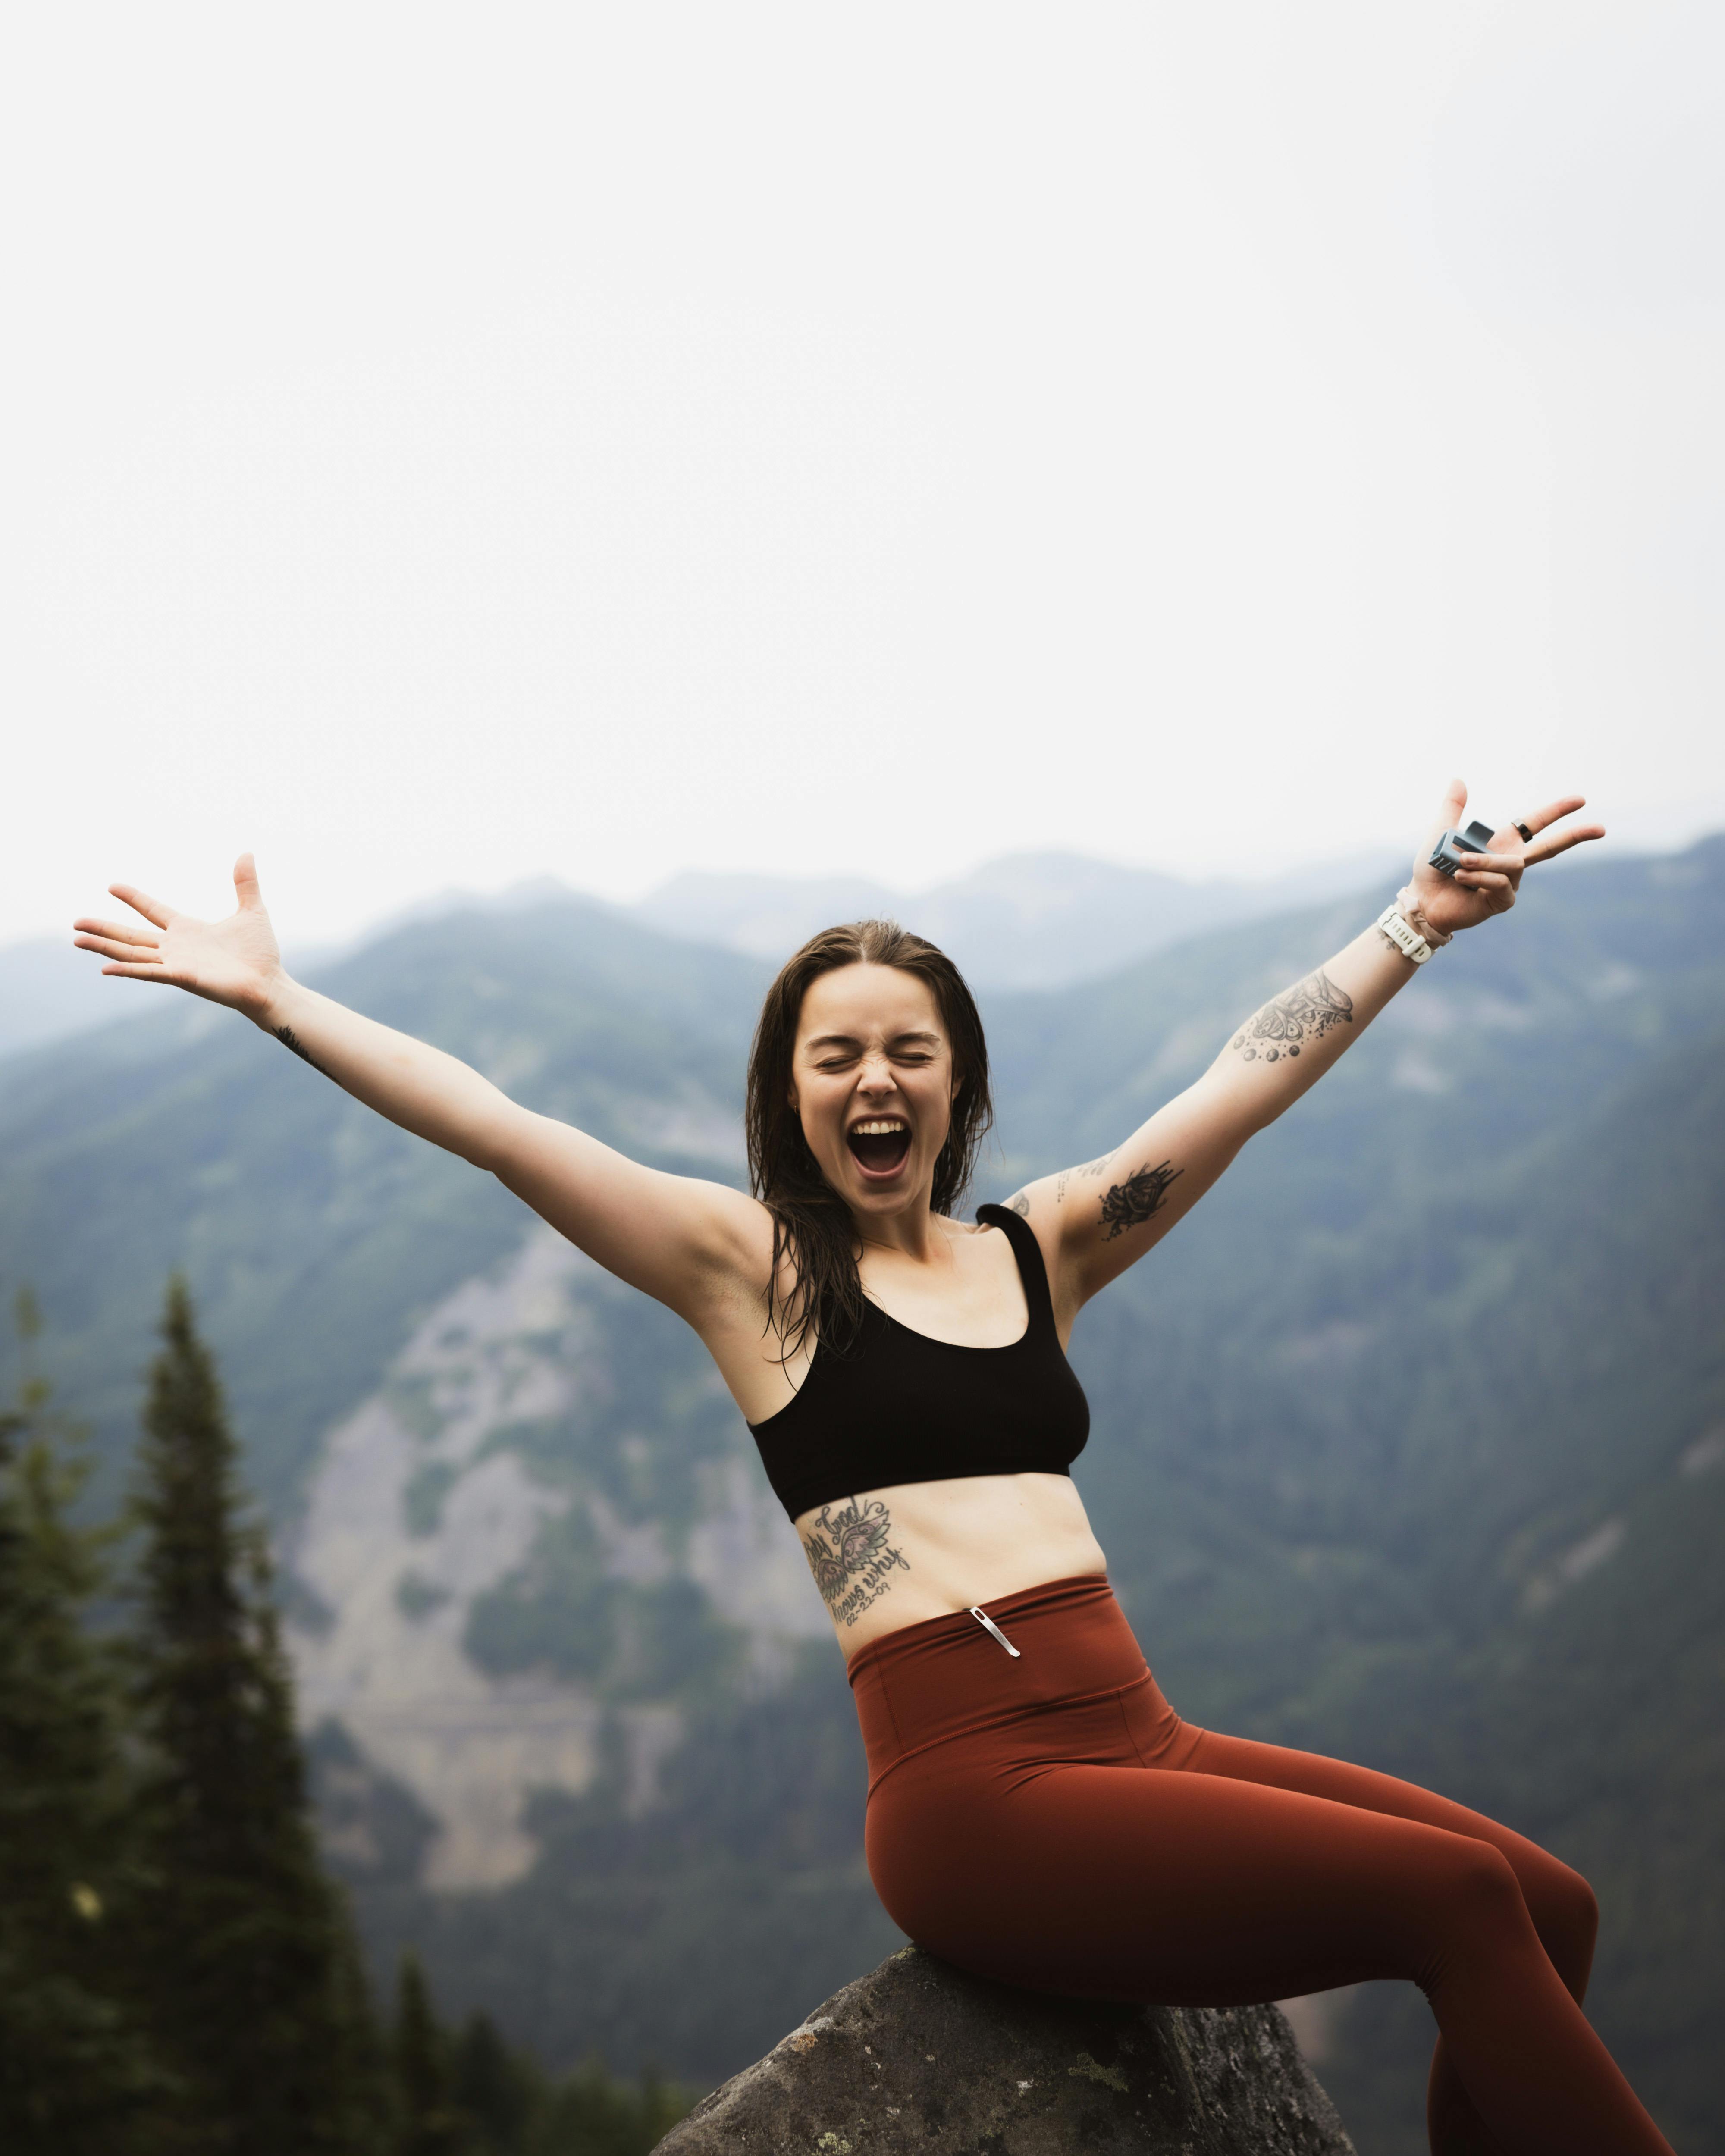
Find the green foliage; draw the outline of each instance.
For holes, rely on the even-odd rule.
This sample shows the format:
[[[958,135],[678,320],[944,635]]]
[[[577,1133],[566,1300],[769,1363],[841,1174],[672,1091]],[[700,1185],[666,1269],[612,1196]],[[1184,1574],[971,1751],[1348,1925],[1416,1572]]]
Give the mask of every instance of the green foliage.
[[[149,1751],[140,1806],[152,1876],[144,1913],[154,1949],[150,1995],[157,2041],[187,2086],[176,2112],[177,2148],[262,2156],[368,2151],[375,2148],[383,2097],[362,1978],[341,1903],[318,1863],[292,1720],[290,1681],[277,1639],[261,1534],[241,1522],[234,1452],[213,1363],[195,1330],[189,1294],[177,1278],[170,1286],[162,1328],[165,1346],[151,1369],[136,1516],[146,1537],[141,1570],[135,1710]]]
[[[418,1957],[408,1952],[401,1959],[393,2051],[399,2117],[395,2156],[464,2156],[475,2140],[472,2121],[457,2108],[448,2036],[437,2022]]]
[[[105,2156],[119,2146],[147,2147],[150,2125],[171,2085],[152,2056],[128,1975],[139,1875],[123,1741],[122,1691],[114,1654],[86,1624],[89,1605],[105,1584],[105,1536],[72,1525],[68,1515],[84,1476],[68,1433],[52,1419],[45,1383],[30,1379],[14,1409],[0,1414],[0,2143],[18,2156]],[[19,1296],[19,1332],[28,1341],[36,1332],[33,1303]]]
[[[742,1635],[716,1618],[704,1594],[684,1577],[644,1584],[608,1576],[603,1550],[585,1506],[577,1503],[545,1524],[528,1565],[470,1605],[464,1644],[476,1663],[500,1676],[538,1667],[592,1684],[600,1697],[614,1703],[710,1695],[742,1660]]]
[[[527,2156],[645,2156],[691,2107],[687,2093],[644,2068],[634,2087],[616,2082],[596,2060],[572,2075],[553,2093],[525,2148]]]
[[[508,2046],[488,2015],[474,2013],[457,2034],[439,2023],[418,1956],[410,1950],[401,1958],[393,2046],[398,2121],[393,2156],[644,2156],[690,2107],[690,2093],[645,2069],[634,2087],[619,2082],[594,2058],[559,2082],[547,2078],[530,2056]]]

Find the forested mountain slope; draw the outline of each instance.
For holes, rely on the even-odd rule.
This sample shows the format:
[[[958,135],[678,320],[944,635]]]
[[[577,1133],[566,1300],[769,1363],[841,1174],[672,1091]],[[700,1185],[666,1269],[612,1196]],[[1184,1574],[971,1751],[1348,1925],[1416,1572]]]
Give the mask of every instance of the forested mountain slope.
[[[1681,2147],[1725,2146],[1702,2014],[1721,1988],[1719,1525],[1725,1494],[1725,1147],[1719,1111],[1725,1039],[1725,841],[1666,860],[1563,864],[1531,882],[1517,914],[1442,952],[1316,1094],[1250,1148],[1196,1216],[1082,1318],[1073,1350],[1096,1417],[1078,1478],[1163,1686],[1193,1719],[1365,1758],[1496,1810],[1590,1870],[1606,1908],[1595,2011]],[[390,1131],[225,1014],[175,1010],[0,1067],[0,1264],[36,1281],[48,1315],[47,1364],[112,1450],[124,1442],[163,1271],[184,1264],[228,1370],[239,1424],[302,1580],[297,1643],[335,1837],[378,1943],[418,1935],[451,2003],[483,1999],[556,2059],[587,2048],[715,2076],[753,2052],[888,1937],[859,1867],[860,1766],[841,1672],[737,1419],[680,1327],[567,1252],[483,1178]],[[476,1060],[521,1095],[671,1167],[735,1174],[734,1114],[760,969],[564,902],[513,916],[463,916],[401,932],[320,984]],[[1203,1065],[1238,1017],[1356,930],[1365,906],[1219,932],[1081,989],[988,1000],[1004,1149],[978,1198],[1106,1148]],[[1348,2008],[1324,2070],[1365,2156],[1414,2148],[1424,2006],[1367,1994]]]

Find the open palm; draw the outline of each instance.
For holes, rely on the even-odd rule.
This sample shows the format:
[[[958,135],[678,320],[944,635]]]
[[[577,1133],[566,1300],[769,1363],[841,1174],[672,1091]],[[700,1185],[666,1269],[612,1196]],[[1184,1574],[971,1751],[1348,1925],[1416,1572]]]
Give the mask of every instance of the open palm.
[[[1551,828],[1586,805],[1584,797],[1565,797],[1528,815],[1524,821],[1532,838],[1524,841],[1516,824],[1509,824],[1493,833],[1491,853],[1471,857],[1479,865],[1460,870],[1452,880],[1430,866],[1428,857],[1442,832],[1461,825],[1467,801],[1467,788],[1458,779],[1447,789],[1440,817],[1415,861],[1411,888],[1426,918],[1440,934],[1448,935],[1474,926],[1513,906],[1524,870],[1554,857],[1577,844],[1604,837],[1604,827],[1595,824],[1557,832]]]
[[[75,946],[104,957],[103,973],[162,983],[252,1014],[264,1009],[280,974],[280,950],[262,898],[253,858],[249,853],[235,864],[236,911],[224,919],[208,922],[177,911],[133,886],[116,883],[109,890],[150,926],[82,917],[74,922]]]

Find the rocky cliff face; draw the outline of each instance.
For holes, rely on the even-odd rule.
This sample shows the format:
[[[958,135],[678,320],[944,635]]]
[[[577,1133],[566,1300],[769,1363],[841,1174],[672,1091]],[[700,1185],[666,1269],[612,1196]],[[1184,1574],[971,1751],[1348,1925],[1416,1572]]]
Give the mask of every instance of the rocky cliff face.
[[[305,1723],[338,1721],[368,1761],[405,1786],[435,1823],[423,1883],[449,1890],[501,1887],[526,1873],[536,1851],[520,1815],[531,1790],[586,1791],[608,1744],[626,1760],[623,1801],[632,1815],[653,1807],[660,1768],[681,1740],[691,1686],[727,1682],[750,1697],[772,1690],[797,1642],[829,1632],[798,1546],[759,1474],[744,1427],[694,1340],[636,1335],[652,1314],[549,1229],[535,1227],[507,1265],[465,1282],[425,1317],[391,1365],[386,1383],[327,1435],[292,1554],[296,1618],[288,1630]],[[490,1656],[475,1633],[493,1598]]]
[[[1045,1998],[983,1982],[911,1947],[834,1995],[762,2060],[717,2089],[660,2143],[660,2156],[1340,2156],[1353,2153],[1334,2109],[1304,2063],[1286,2020],[1271,2005],[1218,2010],[1127,2007]]]

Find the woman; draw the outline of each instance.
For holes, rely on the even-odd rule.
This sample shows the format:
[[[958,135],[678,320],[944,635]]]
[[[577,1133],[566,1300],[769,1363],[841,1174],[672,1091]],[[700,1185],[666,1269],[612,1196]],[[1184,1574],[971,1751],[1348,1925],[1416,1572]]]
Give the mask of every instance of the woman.
[[[672,1307],[701,1334],[750,1426],[807,1553],[848,1658],[870,1763],[868,1861],[885,1906],[906,1931],[960,1965],[1039,1989],[1193,2005],[1245,2003],[1397,1975],[1424,1987],[1440,2025],[1428,2099],[1433,2149],[1545,2151],[1560,2156],[1668,2148],[1580,2013],[1596,1919],[1587,1884],[1534,1845],[1475,1813],[1376,1773],[1184,1726],[1162,1697],[1118,1608],[1069,1467],[1087,1435],[1088,1409],[1063,1352],[1081,1306],[1158,1242],[1261,1130],[1322,1075],[1440,944],[1512,906],[1523,870],[1602,831],[1554,828],[1584,804],[1573,798],[1506,829],[1450,880],[1420,859],[1398,903],[1332,960],[1245,1021],[1205,1075],[1105,1158],[1034,1183],[969,1226],[952,1217],[990,1115],[985,1046],[973,1003],[950,961],[890,923],[830,930],[795,954],[769,993],[750,1061],[748,1124],[754,1194],[644,1168],[575,1129],[523,1110],[462,1063],[311,993],[285,976],[249,856],[235,870],[239,911],[218,924],[192,921],[124,885],[111,887],[151,927],[80,920],[75,940],[115,973],[175,985],[233,1007],[389,1119],[487,1169],[608,1270]],[[1442,829],[1460,823],[1466,791],[1445,797]]]

